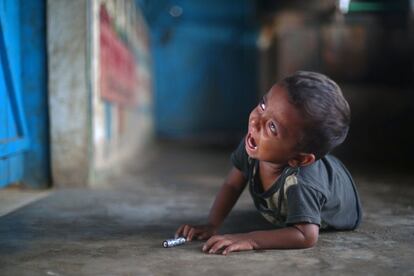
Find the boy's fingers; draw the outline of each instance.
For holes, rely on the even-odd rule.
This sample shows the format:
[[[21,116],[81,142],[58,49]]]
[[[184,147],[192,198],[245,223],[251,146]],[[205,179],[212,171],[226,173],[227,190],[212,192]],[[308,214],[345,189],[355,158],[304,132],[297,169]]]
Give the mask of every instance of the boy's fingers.
[[[203,251],[205,252],[209,251],[210,247],[211,248],[215,242],[221,239],[223,239],[223,236],[218,235],[214,235],[216,236],[213,236],[207,240],[203,247]]]
[[[191,241],[192,240],[195,233],[195,228],[192,228],[189,232],[187,237],[187,241]]]
[[[228,240],[219,240],[214,244],[208,252],[211,253],[216,253],[220,250],[231,245],[232,243],[232,241]]]
[[[226,255],[231,252],[234,252],[248,250],[253,250],[253,246],[251,244],[244,242],[236,242],[227,247],[222,253],[224,255]]]
[[[184,225],[183,232],[182,230],[182,234],[184,237],[188,237],[187,236],[189,230],[189,226],[188,225]]]
[[[183,234],[184,237],[188,237],[188,236],[190,232],[194,227],[190,225],[185,225],[184,229]]]
[[[225,249],[224,249],[222,253],[223,255],[227,255],[228,253],[236,251],[240,251],[242,249],[240,245],[241,244],[235,243],[234,243],[230,245]]]

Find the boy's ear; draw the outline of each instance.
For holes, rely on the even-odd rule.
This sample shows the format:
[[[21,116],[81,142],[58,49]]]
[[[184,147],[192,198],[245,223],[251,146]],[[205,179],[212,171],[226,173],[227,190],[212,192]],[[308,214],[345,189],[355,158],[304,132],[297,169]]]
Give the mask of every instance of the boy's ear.
[[[311,164],[315,162],[316,158],[314,154],[306,153],[300,153],[296,155],[295,158],[289,160],[288,162],[289,166],[294,167],[306,166]]]

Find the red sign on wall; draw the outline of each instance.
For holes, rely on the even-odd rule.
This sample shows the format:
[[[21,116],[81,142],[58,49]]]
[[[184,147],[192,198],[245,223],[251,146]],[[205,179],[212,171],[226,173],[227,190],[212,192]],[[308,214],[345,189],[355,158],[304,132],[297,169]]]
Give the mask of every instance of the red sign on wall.
[[[101,97],[108,101],[124,105],[136,105],[136,98],[135,91],[137,88],[137,81],[136,68],[134,56],[114,31],[111,23],[111,19],[104,5],[101,5],[100,10],[100,85]]]

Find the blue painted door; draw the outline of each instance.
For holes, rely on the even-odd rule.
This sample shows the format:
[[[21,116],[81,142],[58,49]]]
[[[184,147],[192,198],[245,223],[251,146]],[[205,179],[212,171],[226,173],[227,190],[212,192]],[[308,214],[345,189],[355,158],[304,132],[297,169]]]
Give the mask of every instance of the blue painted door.
[[[30,1],[0,0],[0,188],[15,182],[25,182],[28,186],[37,187],[46,187],[49,181],[47,149],[47,110],[46,77],[45,38],[45,5],[44,0],[36,0]]]
[[[3,186],[9,183],[19,181],[23,175],[23,153],[28,147],[27,129],[23,114],[21,97],[20,64],[20,39],[19,32],[20,28],[19,21],[19,6],[11,1],[0,1],[0,56],[1,60],[0,69],[0,153],[0,185]]]

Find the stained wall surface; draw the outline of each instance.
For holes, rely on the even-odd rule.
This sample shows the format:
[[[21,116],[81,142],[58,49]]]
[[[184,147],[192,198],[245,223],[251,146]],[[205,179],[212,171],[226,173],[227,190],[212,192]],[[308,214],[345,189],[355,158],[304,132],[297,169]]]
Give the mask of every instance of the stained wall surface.
[[[133,1],[48,1],[48,46],[49,68],[49,98],[52,172],[54,186],[59,187],[91,185],[102,176],[107,169],[127,161],[131,154],[144,146],[152,136],[151,109],[151,85],[150,58],[146,30],[146,25]]]

